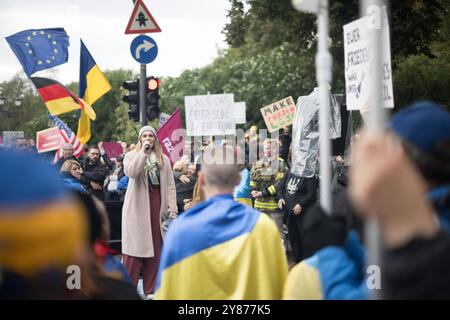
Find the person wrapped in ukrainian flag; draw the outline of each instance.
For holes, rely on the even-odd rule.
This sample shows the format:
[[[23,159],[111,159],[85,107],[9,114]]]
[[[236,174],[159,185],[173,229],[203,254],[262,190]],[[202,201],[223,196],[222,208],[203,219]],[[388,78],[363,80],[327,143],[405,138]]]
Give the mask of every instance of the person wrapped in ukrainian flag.
[[[207,148],[202,163],[202,170],[199,174],[199,182],[203,187],[206,200],[187,211],[173,222],[167,232],[158,273],[156,299],[193,299],[197,300],[214,299],[281,299],[288,270],[287,261],[277,227],[269,217],[248,206],[244,205],[233,200],[233,189],[240,181],[239,166],[234,163],[227,163],[224,159],[234,159],[234,148],[225,145]]]

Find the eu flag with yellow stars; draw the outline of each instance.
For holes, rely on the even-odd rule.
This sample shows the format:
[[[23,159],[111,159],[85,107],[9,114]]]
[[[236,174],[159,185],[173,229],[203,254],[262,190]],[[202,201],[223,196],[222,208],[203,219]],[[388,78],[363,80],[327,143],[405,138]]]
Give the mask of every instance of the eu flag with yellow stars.
[[[68,58],[69,37],[63,28],[52,28],[48,29],[32,29],[19,32],[6,38],[8,43],[22,65],[27,76],[30,77],[33,73],[60,65],[67,62]]]

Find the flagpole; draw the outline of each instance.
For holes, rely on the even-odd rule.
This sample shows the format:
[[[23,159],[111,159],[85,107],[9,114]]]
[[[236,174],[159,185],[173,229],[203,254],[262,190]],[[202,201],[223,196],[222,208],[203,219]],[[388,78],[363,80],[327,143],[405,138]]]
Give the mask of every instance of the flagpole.
[[[320,104],[319,115],[320,159],[320,203],[322,208],[327,215],[330,215],[332,210],[331,187],[331,169],[330,160],[331,150],[329,117],[330,119],[330,85],[332,78],[332,58],[328,48],[328,21],[328,0],[321,0],[319,4],[319,9],[317,14],[318,24],[318,51],[315,58],[316,66],[316,76],[319,87],[319,100]]]
[[[371,95],[371,103],[369,115],[369,123],[366,124],[370,132],[374,133],[378,133],[382,132],[385,121],[385,113],[382,101],[382,87],[381,83],[382,79],[382,32],[384,25],[382,11],[386,1],[382,0],[363,0],[360,4],[360,16],[362,17],[368,14],[373,14],[368,22],[369,30],[369,51],[371,76],[369,80]],[[376,265],[382,271],[382,259],[380,229],[378,224],[374,218],[371,216],[365,224],[365,242],[368,252],[367,266]],[[382,288],[371,290],[371,299],[382,300]]]

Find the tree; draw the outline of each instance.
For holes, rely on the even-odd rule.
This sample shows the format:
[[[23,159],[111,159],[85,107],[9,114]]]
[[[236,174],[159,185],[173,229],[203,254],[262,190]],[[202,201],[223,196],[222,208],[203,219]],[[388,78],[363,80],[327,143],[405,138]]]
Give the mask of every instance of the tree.
[[[225,33],[226,41],[232,49],[233,48],[242,46],[245,42],[245,36],[247,29],[247,22],[244,16],[244,6],[241,0],[231,0],[231,8],[226,16],[231,20],[224,28],[222,32]]]

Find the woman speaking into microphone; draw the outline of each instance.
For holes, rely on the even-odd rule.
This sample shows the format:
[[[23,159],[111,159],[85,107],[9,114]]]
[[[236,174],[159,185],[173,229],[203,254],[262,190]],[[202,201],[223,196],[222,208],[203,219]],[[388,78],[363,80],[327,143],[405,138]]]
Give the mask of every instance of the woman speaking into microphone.
[[[143,288],[146,296],[154,292],[163,239],[162,235],[161,220],[163,212],[168,212],[170,217],[174,218],[177,214],[176,195],[175,185],[172,171],[168,157],[164,155],[158,142],[155,130],[150,126],[145,126],[140,129],[136,149],[126,154],[124,158],[124,172],[130,178],[124,201],[122,215],[122,243],[123,263],[136,287],[141,273],[143,277]]]

